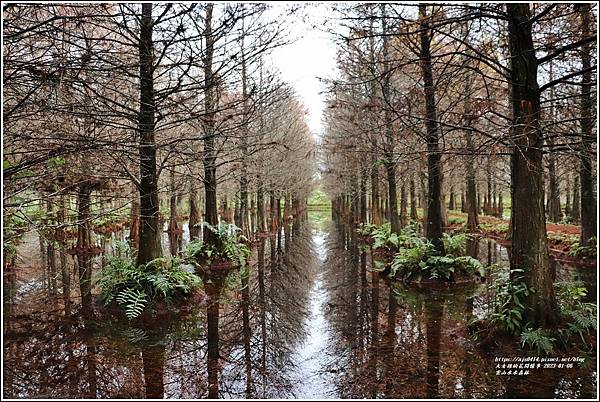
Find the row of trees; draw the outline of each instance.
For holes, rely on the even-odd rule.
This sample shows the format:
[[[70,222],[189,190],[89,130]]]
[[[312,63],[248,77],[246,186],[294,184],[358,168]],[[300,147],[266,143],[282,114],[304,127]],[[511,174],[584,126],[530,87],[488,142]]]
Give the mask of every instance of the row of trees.
[[[581,245],[587,245],[596,232],[595,171],[596,134],[593,127],[595,90],[595,33],[592,29],[595,16],[590,5],[543,4],[418,5],[363,4],[336,8],[349,33],[340,36],[338,55],[339,79],[332,81],[325,139],[325,179],[335,207],[349,214],[353,222],[372,220],[376,224],[387,218],[395,232],[410,219],[417,220],[417,206],[423,206],[425,233],[440,253],[444,252],[441,239],[446,217],[445,194],[449,196],[449,208],[456,208],[456,190],[460,189],[463,208],[468,214],[468,229],[478,228],[481,198],[488,215],[504,209],[503,190],[510,188],[511,211],[512,267],[524,269],[527,287],[537,290],[529,294],[527,319],[535,325],[546,326],[556,321],[556,304],[546,242],[546,208],[552,220],[560,220],[563,201],[570,217],[581,222]]]
[[[131,239],[137,246],[137,264],[145,263],[162,255],[163,220],[161,201],[169,203],[169,231],[182,230],[177,218],[187,212],[191,239],[201,236],[199,224],[202,220],[214,225],[220,220],[235,221],[247,235],[279,226],[283,215],[281,200],[285,200],[285,212],[289,215],[300,212],[312,188],[313,174],[314,140],[305,122],[305,109],[289,85],[281,81],[269,58],[271,50],[284,44],[288,9],[278,15],[264,5],[228,4],[143,4],[91,4],[5,5],[3,9],[4,57],[4,158],[3,163],[5,228],[5,244],[13,243],[27,230],[38,229],[54,252],[56,241],[63,256],[69,246],[77,257],[82,295],[90,297],[91,259],[96,244],[92,231],[99,222],[126,215]],[[205,242],[214,241],[209,230],[203,232]],[[75,245],[66,241],[76,229]]]

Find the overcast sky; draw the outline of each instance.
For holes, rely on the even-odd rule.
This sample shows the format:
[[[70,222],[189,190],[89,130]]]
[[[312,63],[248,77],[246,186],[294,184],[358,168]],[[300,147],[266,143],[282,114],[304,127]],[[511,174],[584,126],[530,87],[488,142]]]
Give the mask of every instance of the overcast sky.
[[[299,39],[292,44],[276,49],[273,53],[273,63],[281,72],[283,79],[293,85],[297,93],[308,109],[308,124],[312,132],[318,136],[322,133],[321,115],[324,109],[325,94],[320,94],[323,89],[318,78],[330,78],[334,76],[336,66],[335,57],[335,47],[332,36],[320,29],[330,13],[329,8],[326,4],[314,5],[303,8],[293,20],[290,29],[290,35]],[[301,18],[301,14],[309,18]]]

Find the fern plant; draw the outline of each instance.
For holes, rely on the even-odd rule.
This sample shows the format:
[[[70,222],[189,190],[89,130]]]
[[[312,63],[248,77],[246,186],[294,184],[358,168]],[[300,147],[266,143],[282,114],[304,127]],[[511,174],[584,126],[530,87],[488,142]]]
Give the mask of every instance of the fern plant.
[[[578,241],[572,244],[568,253],[571,256],[586,259],[593,259],[597,258],[597,241],[595,236],[590,238],[588,246],[581,246]]]
[[[398,249],[398,234],[392,232],[390,223],[386,222],[371,231],[371,235],[374,241],[372,245],[373,249],[382,249],[386,248],[391,249]]]
[[[251,253],[250,249],[246,243],[249,240],[241,234],[241,229],[235,225],[221,222],[216,226],[204,222],[201,224],[214,233],[215,237],[215,244],[208,244],[199,239],[193,241],[188,244],[184,252],[186,260],[192,263],[199,262],[209,264],[213,262],[226,261],[232,262],[244,268]]]
[[[523,270],[518,268],[513,270],[507,269],[496,270],[493,275],[493,289],[495,297],[493,304],[494,311],[491,316],[490,322],[495,325],[513,334],[518,334],[524,326],[523,319],[525,308],[523,302],[528,295],[530,291],[524,281],[523,274]]]
[[[381,249],[396,250],[407,247],[411,247],[419,245],[423,240],[417,235],[416,229],[416,225],[409,225],[403,228],[397,233],[392,232],[390,223],[387,222],[379,226],[374,227],[371,231],[371,236],[374,240],[373,245],[373,249]]]
[[[576,281],[574,282],[561,282],[555,283],[556,292],[561,315],[566,323],[566,327],[561,329],[561,340],[566,344],[571,340],[573,336],[581,340],[584,345],[587,345],[586,336],[596,332],[597,326],[597,305],[594,303],[585,303],[581,301],[587,294],[587,290],[582,282]]]
[[[128,339],[129,343],[133,344],[138,343],[140,343],[148,340],[148,335],[144,329],[132,327],[128,327],[122,331],[121,334]]]
[[[548,354],[553,353],[556,339],[549,334],[547,330],[539,329],[534,330],[530,328],[526,328],[520,335],[521,345],[523,348],[527,348],[533,350],[538,354]]]
[[[402,279],[406,280],[410,278],[418,280],[424,276],[433,279],[453,280],[457,274],[471,276],[478,274],[484,276],[485,268],[481,262],[469,256],[460,256],[459,254],[466,239],[466,235],[462,234],[444,237],[446,246],[450,252],[445,255],[437,255],[435,248],[431,242],[425,238],[418,236],[413,229],[409,228],[402,231],[398,236],[400,248],[392,260],[390,276],[395,276],[398,272],[402,272]]]
[[[376,230],[377,226],[371,223],[361,223],[357,229],[356,230],[359,235],[366,236],[370,236],[375,228]]]
[[[137,266],[134,261],[130,247],[125,243],[116,243],[115,248],[115,255],[108,258],[107,264],[98,274],[97,283],[101,289],[100,299],[107,305],[115,301],[122,308],[129,319],[133,319],[137,317],[149,306],[157,301],[171,302],[173,298],[179,295],[188,294],[201,285],[201,280],[196,274],[182,270],[182,259],[175,257],[164,257],[153,260],[148,263]]]
[[[569,310],[565,314],[570,321],[567,327],[570,332],[575,335],[578,335],[584,344],[586,343],[584,335],[596,332],[597,326],[597,308],[596,304],[590,303],[581,303],[575,308]]]
[[[554,286],[556,290],[557,298],[561,307],[566,307],[571,306],[580,301],[587,295],[587,290],[584,285],[582,281],[564,281],[562,282],[556,282]]]
[[[458,256],[462,254],[466,242],[468,237],[467,233],[458,233],[454,234],[444,233],[442,239],[446,253],[454,256]]]
[[[117,303],[123,308],[127,317],[131,319],[135,318],[141,314],[148,303],[147,296],[144,290],[133,288],[125,288],[119,292],[116,298]]]

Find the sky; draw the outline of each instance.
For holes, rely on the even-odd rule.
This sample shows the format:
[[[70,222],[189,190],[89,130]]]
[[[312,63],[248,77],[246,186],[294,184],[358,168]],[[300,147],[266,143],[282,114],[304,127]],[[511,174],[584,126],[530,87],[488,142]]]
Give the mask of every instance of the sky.
[[[325,105],[325,94],[322,94],[323,88],[318,78],[332,78],[336,69],[335,55],[336,49],[332,35],[314,27],[322,27],[329,11],[327,5],[321,4],[320,5],[308,6],[297,13],[298,17],[292,16],[293,21],[290,27],[290,35],[297,39],[294,43],[275,49],[272,56],[274,65],[280,70],[283,79],[293,85],[298,95],[308,109],[307,123],[314,135],[320,136],[323,131],[321,120]],[[299,14],[303,14],[308,17],[304,20]]]

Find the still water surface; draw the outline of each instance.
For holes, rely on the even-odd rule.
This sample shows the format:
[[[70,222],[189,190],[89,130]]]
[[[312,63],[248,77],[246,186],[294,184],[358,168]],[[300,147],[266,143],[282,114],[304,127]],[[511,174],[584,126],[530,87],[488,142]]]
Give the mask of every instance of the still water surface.
[[[42,273],[25,249],[20,254],[26,266],[9,284],[13,291],[4,301],[4,398],[197,398],[217,396],[223,398],[511,398],[593,398],[596,394],[595,359],[586,359],[584,366],[569,370],[533,370],[529,376],[497,376],[494,359],[498,351],[478,349],[467,334],[467,322],[486,314],[491,295],[484,283],[453,290],[410,289],[391,284],[372,270],[372,255],[356,243],[348,229],[314,212],[308,221],[259,242],[253,252],[252,270],[246,296],[233,279],[220,299],[218,340],[207,338],[207,320],[216,318],[203,299],[186,312],[133,324],[99,309],[85,316],[77,306],[66,311],[60,296],[49,296]],[[507,250],[493,241],[483,239],[470,248],[485,263],[506,264]],[[595,269],[557,266],[558,278],[584,280],[595,295]],[[186,240],[177,239],[174,250]],[[243,316],[250,317],[245,326]]]

